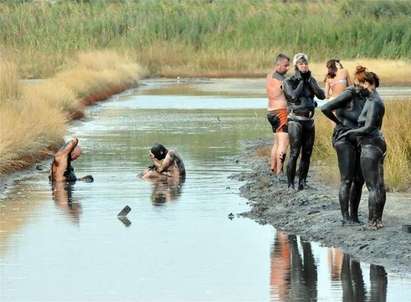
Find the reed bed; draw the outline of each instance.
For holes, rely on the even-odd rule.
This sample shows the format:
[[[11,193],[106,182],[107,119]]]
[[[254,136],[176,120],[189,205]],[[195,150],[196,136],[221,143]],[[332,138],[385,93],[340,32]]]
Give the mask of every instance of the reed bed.
[[[129,53],[153,74],[173,76],[178,75],[191,75],[230,76],[262,74],[271,63],[272,57],[280,51],[290,55],[300,51],[308,52],[313,62],[323,62],[332,57],[339,57],[345,61],[360,58],[395,60],[401,59],[404,63],[396,68],[407,70],[406,65],[411,58],[411,10],[408,1],[378,0],[374,1],[332,0],[303,1],[299,0],[219,1],[198,0],[184,1],[171,0],[147,1],[76,1],[61,0],[57,1],[3,1],[0,5],[0,44],[5,51],[14,54],[22,76],[38,78],[52,75],[65,64],[66,60],[79,50],[100,49],[110,49]],[[394,69],[387,79],[402,82],[405,77]]]
[[[0,119],[1,123],[0,132],[0,174],[26,167],[38,159],[46,157],[49,153],[61,143],[66,130],[66,122],[73,118],[82,117],[84,106],[106,98],[131,86],[142,76],[144,71],[139,66],[130,60],[111,51],[94,51],[92,52],[81,52],[76,57],[66,64],[67,69],[58,73],[53,77],[36,84],[21,85],[18,79],[17,70],[12,63],[0,62],[0,70],[7,70],[9,76],[2,78],[0,84]]]

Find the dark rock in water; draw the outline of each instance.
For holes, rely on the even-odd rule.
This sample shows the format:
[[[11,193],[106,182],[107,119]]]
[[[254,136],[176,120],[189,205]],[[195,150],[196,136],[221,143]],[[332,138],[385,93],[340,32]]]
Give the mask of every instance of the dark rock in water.
[[[81,180],[85,182],[90,183],[94,182],[94,179],[92,175],[88,175],[81,178]]]
[[[36,165],[35,169],[36,167],[36,170],[43,171],[44,169],[45,168],[41,165]]]
[[[232,188],[229,186],[226,187],[227,191],[228,190]]]
[[[126,206],[119,212],[117,216],[120,218],[120,217],[124,217],[128,215],[128,214],[131,210],[131,209],[128,205]]]
[[[236,158],[235,163],[239,163],[239,160],[237,159]]]
[[[411,225],[403,225],[402,228],[403,231],[409,233],[411,233]]]
[[[230,213],[228,216],[229,219],[232,220],[233,220],[235,216],[234,215],[233,213]]]
[[[118,217],[118,219],[127,227],[129,227],[131,225],[131,221],[126,217],[124,216]]]

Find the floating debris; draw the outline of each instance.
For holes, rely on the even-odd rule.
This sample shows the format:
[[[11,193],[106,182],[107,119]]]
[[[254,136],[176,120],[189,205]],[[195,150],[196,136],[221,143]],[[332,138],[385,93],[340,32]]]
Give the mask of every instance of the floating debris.
[[[131,210],[131,209],[128,205],[126,206],[119,212],[117,216],[120,218],[121,217],[126,217]]]
[[[403,225],[402,228],[403,231],[409,233],[411,233],[411,225]]]

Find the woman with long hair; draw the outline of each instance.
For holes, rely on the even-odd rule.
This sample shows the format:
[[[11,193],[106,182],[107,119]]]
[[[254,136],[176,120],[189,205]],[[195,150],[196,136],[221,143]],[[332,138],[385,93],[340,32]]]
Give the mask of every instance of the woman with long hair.
[[[327,70],[328,70],[324,80],[325,86],[325,94],[327,99],[336,97],[344,91],[347,87],[352,85],[348,71],[345,69],[339,59],[330,59],[326,64]]]
[[[349,130],[358,128],[358,119],[363,109],[365,102],[365,97],[362,93],[359,85],[364,79],[366,68],[362,66],[357,66],[354,76],[355,85],[349,87],[338,96],[325,104],[321,108],[322,112],[331,120],[335,123],[332,142],[337,154],[340,177],[339,200],[343,224],[359,223],[358,213],[358,209],[361,197],[362,187],[364,183],[361,170],[360,162],[361,149],[357,138],[344,136],[342,135]]]

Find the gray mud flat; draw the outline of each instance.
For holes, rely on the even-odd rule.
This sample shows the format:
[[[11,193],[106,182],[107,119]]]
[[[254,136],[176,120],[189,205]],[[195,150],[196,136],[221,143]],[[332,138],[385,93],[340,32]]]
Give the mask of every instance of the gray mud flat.
[[[407,233],[402,230],[402,224],[410,224],[411,210],[411,201],[408,197],[400,199],[401,195],[393,193],[387,193],[387,200],[384,212],[383,221],[385,227],[376,231],[367,229],[366,224],[368,215],[367,208],[368,191],[364,190],[360,207],[360,220],[365,224],[352,226],[342,225],[337,189],[325,186],[312,177],[308,179],[308,188],[302,191],[289,190],[285,179],[277,179],[272,175],[266,160],[255,155],[255,149],[267,144],[267,142],[254,142],[248,146],[242,155],[240,160],[248,163],[252,171],[231,176],[246,183],[240,188],[241,195],[247,198],[251,207],[250,211],[242,215],[253,219],[262,224],[272,224],[276,229],[302,236],[307,240],[317,241],[326,246],[337,247],[361,261],[384,266],[388,271],[396,273],[411,273],[411,233]],[[315,169],[311,169],[309,174],[315,174]]]

